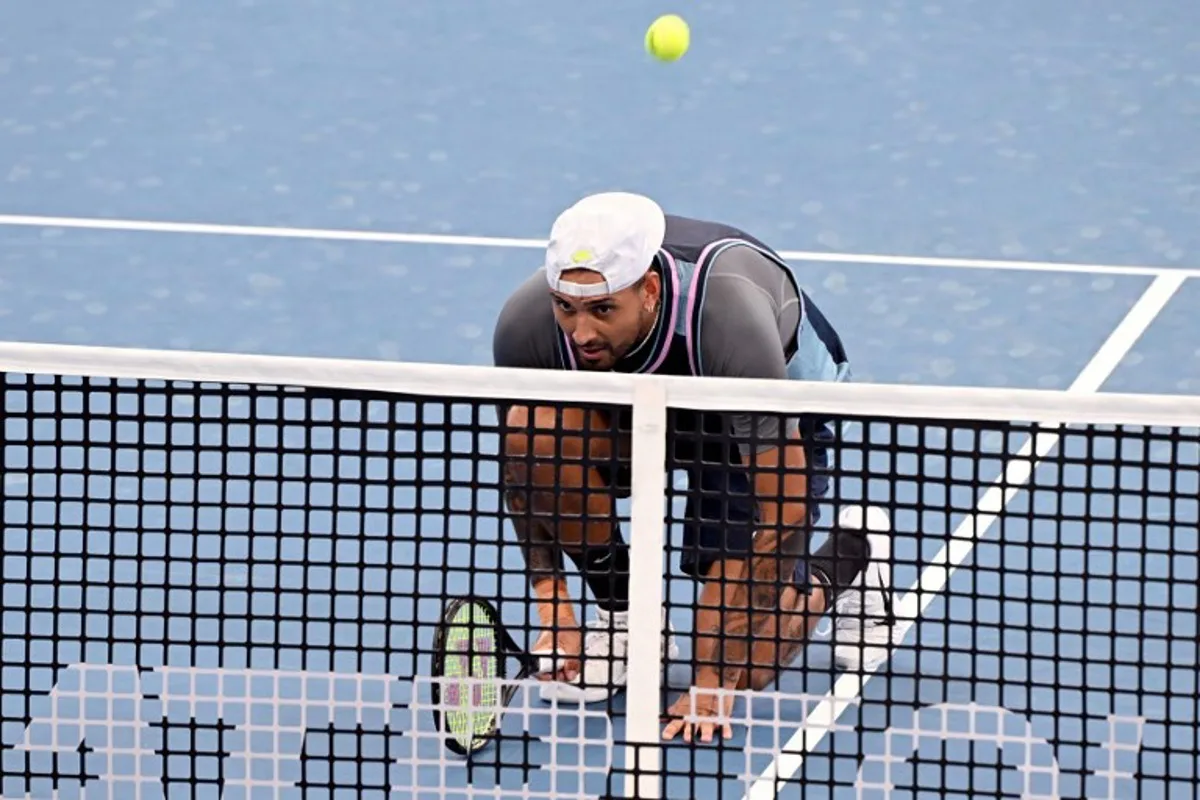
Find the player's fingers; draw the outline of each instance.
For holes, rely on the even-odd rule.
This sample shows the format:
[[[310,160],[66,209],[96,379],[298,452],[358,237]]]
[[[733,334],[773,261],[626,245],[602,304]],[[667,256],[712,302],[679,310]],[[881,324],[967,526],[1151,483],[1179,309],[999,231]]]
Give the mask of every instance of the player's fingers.
[[[721,723],[722,731],[722,736],[726,739],[732,738],[733,732],[731,720],[733,708],[733,697],[727,697],[721,715],[722,719]]]
[[[572,680],[581,672],[581,664],[578,659],[570,658],[564,658],[560,656],[553,661],[552,669],[546,671],[554,676],[553,680]]]
[[[684,721],[680,718],[677,717],[672,719],[665,727],[663,731],[662,738],[665,740],[672,740],[679,734],[681,729],[684,725]]]
[[[574,682],[580,673],[580,663],[574,659],[565,661],[554,660],[553,663],[543,662],[543,670],[535,675],[537,680],[547,682]]]

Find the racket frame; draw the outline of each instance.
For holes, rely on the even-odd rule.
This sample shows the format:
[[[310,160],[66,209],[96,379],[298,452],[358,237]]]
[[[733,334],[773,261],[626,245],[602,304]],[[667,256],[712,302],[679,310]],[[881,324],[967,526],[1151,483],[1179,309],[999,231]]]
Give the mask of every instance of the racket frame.
[[[518,645],[502,622],[494,605],[485,599],[469,595],[452,597],[445,606],[435,633],[431,670],[432,711],[436,728],[444,734],[447,748],[458,755],[469,757],[495,740],[499,732],[504,711],[519,687],[519,683],[539,671],[539,660]],[[503,689],[493,728],[488,734],[473,738],[471,747],[464,747],[446,727],[442,706],[442,682],[445,678],[446,646],[450,630],[455,627],[461,627],[463,623],[454,623],[453,619],[463,607],[473,604],[484,611],[498,646],[496,651],[498,679],[503,682]],[[516,658],[521,665],[517,675],[511,681],[507,679],[506,660],[510,657]]]

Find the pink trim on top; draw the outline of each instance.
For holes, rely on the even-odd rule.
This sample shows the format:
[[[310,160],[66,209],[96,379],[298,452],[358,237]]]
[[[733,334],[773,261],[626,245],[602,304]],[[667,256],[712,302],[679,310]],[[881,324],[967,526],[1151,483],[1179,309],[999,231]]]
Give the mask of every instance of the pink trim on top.
[[[675,326],[679,305],[677,301],[677,296],[681,283],[681,276],[677,265],[671,254],[666,251],[660,251],[672,273],[674,284],[670,306],[670,315],[666,323],[666,327],[662,334],[660,351],[655,361],[645,372],[654,373],[664,362],[671,348],[671,342],[674,335]]]
[[[711,243],[702,250],[696,261],[696,265],[688,295],[686,306],[685,329],[685,340],[688,356],[688,360],[694,375],[700,376],[701,372],[698,358],[698,347],[694,339],[693,323],[695,306],[698,301],[700,287],[703,282],[703,270],[707,256],[715,249],[728,243],[730,239],[723,239]]]

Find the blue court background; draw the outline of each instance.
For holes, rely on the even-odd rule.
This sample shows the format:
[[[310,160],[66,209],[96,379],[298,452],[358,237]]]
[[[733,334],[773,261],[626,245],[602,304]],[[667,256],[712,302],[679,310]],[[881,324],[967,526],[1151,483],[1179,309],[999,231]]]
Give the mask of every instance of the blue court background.
[[[616,188],[648,192],[673,211],[741,225],[780,249],[1195,268],[1200,262],[1200,67],[1200,7],[1177,0],[1067,2],[693,3],[673,9],[642,3],[569,4],[516,0],[465,8],[423,1],[389,5],[308,0],[183,3],[111,0],[101,14],[82,1],[5,7],[0,28],[0,213],[541,238],[558,210],[589,191]],[[486,364],[490,359],[490,325],[508,290],[537,265],[537,250],[258,239],[0,226],[0,339]],[[1065,388],[1146,288],[1150,277],[813,263],[800,270],[813,296],[847,341],[860,381]],[[1106,390],[1193,393],[1200,387],[1196,282],[1188,282],[1104,385]],[[653,15],[679,9],[693,25],[693,51],[675,66],[652,64],[641,52],[641,34]],[[1195,505],[1176,504],[1165,516],[1195,525]],[[1162,709],[1158,719],[1196,720],[1194,707]],[[904,689],[881,679],[870,685],[867,700]],[[1181,558],[1174,575],[1195,577],[1195,559]],[[1174,622],[1173,635],[1196,628],[1194,617]]]

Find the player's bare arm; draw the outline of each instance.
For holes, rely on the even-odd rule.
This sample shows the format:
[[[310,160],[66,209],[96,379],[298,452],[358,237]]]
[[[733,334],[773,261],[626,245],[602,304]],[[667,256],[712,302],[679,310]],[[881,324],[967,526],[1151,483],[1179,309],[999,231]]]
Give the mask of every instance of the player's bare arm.
[[[562,571],[564,553],[578,563],[587,559],[586,550],[610,545],[614,536],[614,515],[612,494],[589,465],[612,458],[612,440],[599,413],[570,408],[514,406],[507,411],[504,470],[505,502],[524,555],[542,632],[530,651],[559,656],[544,678],[570,682],[579,675],[582,638],[572,599]]]
[[[567,585],[562,573],[562,555],[549,518],[536,512],[533,506],[545,504],[534,500],[530,478],[531,466],[522,459],[528,452],[528,437],[509,435],[507,448],[514,457],[504,464],[505,505],[510,514],[514,532],[521,545],[530,584],[537,606],[539,622],[543,629],[539,642],[548,651],[578,656],[581,646],[578,627]],[[523,406],[509,410],[509,427],[527,430],[530,409]],[[567,659],[556,666],[556,677],[568,681],[578,670],[578,659]]]

